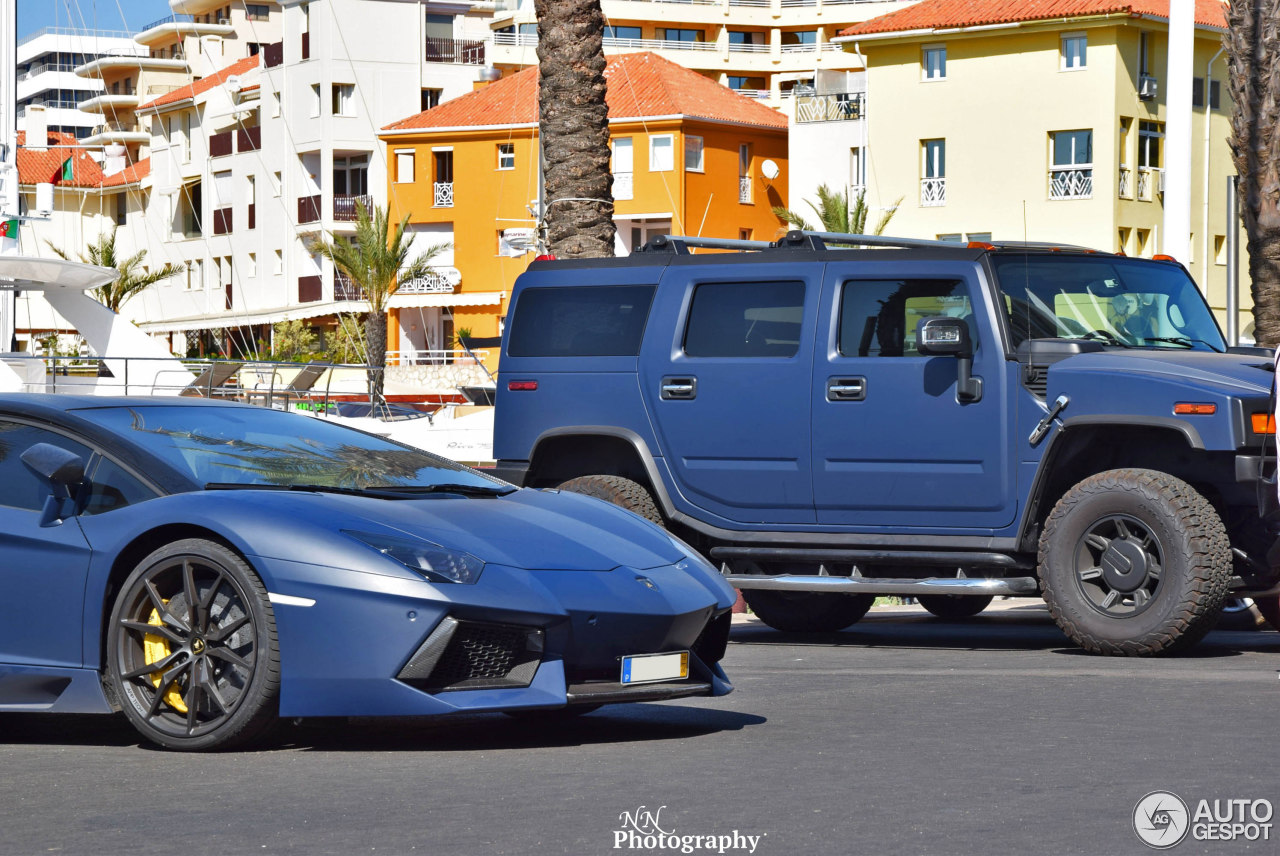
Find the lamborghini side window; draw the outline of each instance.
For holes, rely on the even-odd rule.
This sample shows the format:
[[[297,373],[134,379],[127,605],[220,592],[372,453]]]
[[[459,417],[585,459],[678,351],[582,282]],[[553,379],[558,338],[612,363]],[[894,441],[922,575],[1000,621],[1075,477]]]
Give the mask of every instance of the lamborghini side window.
[[[90,488],[81,514],[87,515],[99,514],[155,498],[156,493],[109,459],[101,458],[90,480]]]
[[[11,421],[0,420],[0,505],[33,510],[42,510],[46,498],[52,493],[49,481],[38,475],[21,461],[21,454],[37,443],[47,443],[70,451],[80,456],[87,464],[92,452],[88,447],[64,436],[48,430]]]

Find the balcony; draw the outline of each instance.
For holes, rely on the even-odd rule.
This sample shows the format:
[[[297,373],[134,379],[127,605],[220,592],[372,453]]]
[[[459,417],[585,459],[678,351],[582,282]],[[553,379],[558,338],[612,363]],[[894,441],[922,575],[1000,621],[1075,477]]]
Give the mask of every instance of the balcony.
[[[363,301],[368,299],[364,290],[358,286],[343,272],[335,269],[334,274],[334,301]]]
[[[272,68],[277,67],[283,64],[283,41],[264,45],[262,50],[263,58],[262,62],[265,68]]]
[[[1137,199],[1144,201],[1154,201],[1156,191],[1163,190],[1163,174],[1161,169],[1141,166],[1138,168],[1137,183]]]
[[[149,24],[133,38],[138,44],[149,45],[177,36],[187,35],[202,36],[220,36],[225,38],[234,34],[234,29],[229,21],[206,22],[196,21],[192,15],[170,15]]]
[[[621,172],[613,174],[613,178],[612,193],[614,200],[630,200],[634,198],[633,172]]]
[[[1092,167],[1073,166],[1067,167],[1052,167],[1049,172],[1049,199],[1086,199],[1092,197]]]
[[[188,72],[188,65],[185,59],[177,58],[152,57],[145,55],[119,54],[99,57],[76,67],[74,72],[81,78],[102,78],[109,72],[145,70]]]
[[[767,89],[751,89],[739,88],[731,90],[741,96],[761,100],[765,100],[771,97],[771,91]]]
[[[1132,171],[1126,166],[1119,167],[1118,186],[1118,196],[1123,199],[1133,199],[1133,180]]]
[[[482,41],[427,38],[425,42],[425,61],[431,63],[449,63],[469,65],[485,65],[485,43]]]
[[[921,179],[921,190],[920,203],[921,207],[937,207],[946,205],[946,177],[933,177]]]
[[[308,303],[320,301],[323,296],[322,276],[318,275],[312,276],[298,277],[298,301],[301,303]]]
[[[136,93],[115,94],[111,93],[102,93],[77,104],[73,101],[68,103],[74,106],[70,109],[79,109],[85,112],[106,114],[125,113],[131,112],[140,104],[139,97]]]
[[[261,126],[253,126],[246,128],[241,128],[237,130],[237,139],[238,151],[243,152],[258,151],[261,147]]]
[[[453,207],[454,203],[454,186],[453,182],[434,182],[434,207]]]
[[[231,155],[234,150],[234,131],[228,131],[222,133],[211,135],[208,139],[208,145],[209,155],[211,158]]]
[[[371,210],[373,203],[371,195],[335,195],[333,201],[333,220],[341,222],[356,222],[358,218],[358,206],[363,205],[366,210]]]
[[[753,200],[752,191],[752,181],[750,175],[743,175],[739,177],[739,202],[743,204],[751,204]]]
[[[322,198],[320,194],[311,196],[298,198],[298,210],[297,223],[302,224],[318,223],[321,219],[321,210]]]
[[[740,43],[729,43],[729,53],[748,53],[767,54],[771,47],[767,44]]]
[[[865,92],[795,96],[795,123],[839,121],[851,121],[865,119]]]
[[[715,51],[718,47],[716,43],[707,41],[697,42],[650,39],[635,39],[611,37],[604,37],[603,44],[604,49],[649,50],[672,50]],[[532,33],[499,33],[494,33],[494,44],[501,46],[536,47],[538,43],[537,35]]]
[[[214,236],[230,234],[233,230],[233,210],[230,206],[213,210],[213,232]]]

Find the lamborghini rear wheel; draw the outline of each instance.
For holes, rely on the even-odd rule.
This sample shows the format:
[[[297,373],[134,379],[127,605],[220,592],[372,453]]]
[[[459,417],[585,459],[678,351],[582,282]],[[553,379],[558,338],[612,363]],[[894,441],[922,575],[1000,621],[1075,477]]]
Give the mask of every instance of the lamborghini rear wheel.
[[[224,545],[201,539],[186,539],[161,548],[143,560],[123,584],[110,617],[107,645],[107,677],[128,719],[146,739],[170,749],[191,751],[232,748],[261,734],[275,720],[280,680],[279,658],[274,617],[265,587],[245,561]]]

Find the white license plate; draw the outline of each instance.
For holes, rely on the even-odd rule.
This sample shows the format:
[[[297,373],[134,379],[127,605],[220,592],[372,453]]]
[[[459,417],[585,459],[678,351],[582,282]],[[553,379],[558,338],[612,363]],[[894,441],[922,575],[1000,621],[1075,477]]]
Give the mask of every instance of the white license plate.
[[[672,653],[624,656],[621,661],[621,684],[633,684],[682,679],[687,678],[689,673],[689,651]]]

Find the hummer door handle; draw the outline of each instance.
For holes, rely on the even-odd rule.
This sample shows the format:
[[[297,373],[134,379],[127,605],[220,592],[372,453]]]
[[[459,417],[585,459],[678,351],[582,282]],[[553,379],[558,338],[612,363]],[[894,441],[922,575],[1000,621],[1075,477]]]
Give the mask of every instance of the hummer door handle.
[[[660,387],[660,398],[664,400],[691,400],[696,398],[697,388],[697,379],[693,377],[673,377],[669,376],[662,379]]]
[[[827,383],[827,400],[832,402],[853,401],[864,401],[866,396],[866,377],[840,377],[838,378],[830,378]]]

